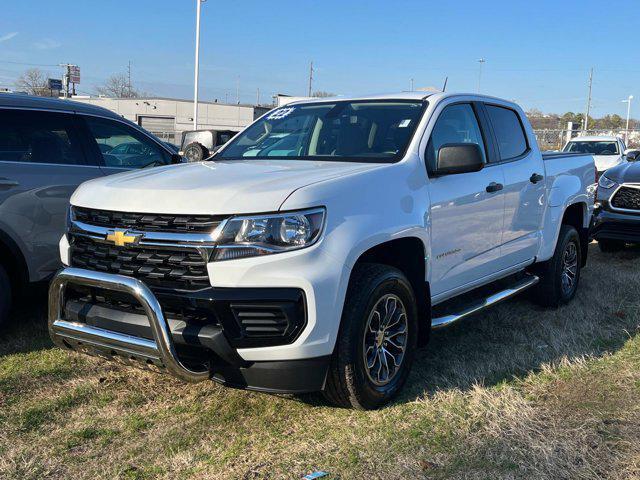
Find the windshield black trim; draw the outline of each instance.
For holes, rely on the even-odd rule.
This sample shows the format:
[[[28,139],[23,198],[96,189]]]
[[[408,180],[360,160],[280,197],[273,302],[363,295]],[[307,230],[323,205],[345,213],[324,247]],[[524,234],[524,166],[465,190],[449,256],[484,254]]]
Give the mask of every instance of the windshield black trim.
[[[358,100],[345,100],[314,102],[306,102],[290,104],[293,106],[318,106],[336,104],[336,108],[340,104],[379,103],[395,103],[422,104],[415,123],[411,128],[408,140],[403,150],[390,157],[348,157],[344,156],[340,157],[330,156],[281,156],[259,157],[227,157],[221,156],[227,148],[239,140],[240,133],[224,145],[225,146],[213,155],[209,160],[233,161],[244,160],[257,160],[261,161],[278,160],[295,160],[318,161],[348,162],[355,163],[396,163],[404,158],[413,140],[418,127],[429,104],[427,99],[360,99]],[[264,118],[270,112],[268,112],[247,127],[248,128]],[[281,108],[287,105],[280,107],[275,108]]]

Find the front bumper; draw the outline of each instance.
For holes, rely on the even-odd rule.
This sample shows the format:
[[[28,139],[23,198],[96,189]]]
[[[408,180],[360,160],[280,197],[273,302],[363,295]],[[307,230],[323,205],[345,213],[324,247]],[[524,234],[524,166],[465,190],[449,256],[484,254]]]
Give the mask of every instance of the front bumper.
[[[617,240],[632,243],[640,243],[640,215],[625,213],[614,212],[602,207],[594,213],[591,237],[597,240]]]
[[[279,330],[282,342],[292,342],[304,328],[306,320],[299,307],[301,293],[296,289],[214,289],[185,293],[154,292],[141,281],[130,277],[75,268],[65,268],[52,281],[49,294],[49,330],[54,343],[61,347],[136,364],[150,366],[166,371],[183,380],[193,382],[210,379],[229,386],[276,393],[298,393],[322,390],[331,356],[281,361],[246,361],[238,354],[237,347],[259,341],[247,334],[248,329],[256,326],[255,307],[269,305],[270,312],[277,308],[285,312],[285,320],[276,317],[275,323],[286,321],[288,326]],[[126,311],[93,301],[78,301],[69,292],[77,288],[90,290],[92,299],[96,299],[95,290],[127,296],[137,305],[139,312]],[[222,321],[212,322],[167,318],[162,306],[173,303],[187,303],[191,309],[213,305],[214,316]],[[239,310],[248,314],[249,322],[245,330],[235,312]],[[276,327],[258,323],[257,332]]]

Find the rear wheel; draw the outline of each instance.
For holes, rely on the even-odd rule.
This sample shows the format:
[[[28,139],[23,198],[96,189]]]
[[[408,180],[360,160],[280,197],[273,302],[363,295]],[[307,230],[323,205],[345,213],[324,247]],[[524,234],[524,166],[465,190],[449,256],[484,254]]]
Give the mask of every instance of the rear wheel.
[[[0,265],[0,327],[4,325],[8,322],[9,316],[9,312],[11,305],[12,295],[12,291],[10,282],[6,271],[2,265]]]
[[[562,225],[554,255],[543,267],[540,272],[541,278],[534,295],[534,300],[544,306],[555,307],[569,302],[575,295],[579,281],[582,258],[581,244],[579,234],[573,226],[567,225]]]
[[[374,264],[362,264],[355,267],[345,301],[340,332],[336,345],[324,393],[325,397],[334,404],[348,408],[369,409],[377,408],[388,402],[400,391],[407,379],[416,349],[418,329],[416,300],[411,285],[402,272],[389,266]]]
[[[598,240],[598,245],[601,251],[605,253],[614,252],[622,250],[625,246],[624,242],[617,240],[601,239],[603,240]]]

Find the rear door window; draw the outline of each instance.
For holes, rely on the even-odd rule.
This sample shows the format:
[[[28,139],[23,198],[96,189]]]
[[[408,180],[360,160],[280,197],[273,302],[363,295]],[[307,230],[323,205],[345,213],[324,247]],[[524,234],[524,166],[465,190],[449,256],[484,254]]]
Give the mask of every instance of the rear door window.
[[[86,164],[73,114],[35,111],[8,110],[0,110],[0,162],[14,162],[38,164],[81,165]]]
[[[493,105],[486,105],[486,109],[496,137],[501,160],[507,160],[512,159],[524,154],[528,150],[528,146],[525,133],[518,115],[514,110]]]

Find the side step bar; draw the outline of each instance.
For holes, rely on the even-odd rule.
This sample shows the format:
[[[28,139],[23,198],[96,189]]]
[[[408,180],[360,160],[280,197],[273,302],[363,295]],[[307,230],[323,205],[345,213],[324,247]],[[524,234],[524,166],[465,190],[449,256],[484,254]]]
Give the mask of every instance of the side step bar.
[[[466,317],[485,309],[509,298],[531,287],[539,282],[539,277],[533,275],[529,275],[513,284],[512,286],[468,305],[459,312],[446,315],[439,317],[432,318],[432,328],[436,329],[445,327]]]
[[[163,314],[161,306],[153,293],[143,282],[135,278],[75,268],[65,268],[56,275],[51,283],[49,291],[49,303],[48,326],[50,335],[54,343],[63,348],[77,350],[87,350],[123,357],[124,360],[136,360],[166,368],[171,374],[185,381],[194,382],[209,379],[209,370],[194,370],[184,365],[178,357],[168,323]],[[130,295],[138,301],[144,309],[150,325],[154,340],[150,340],[64,319],[65,291],[68,284],[73,284],[122,292]]]

